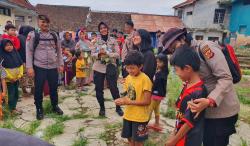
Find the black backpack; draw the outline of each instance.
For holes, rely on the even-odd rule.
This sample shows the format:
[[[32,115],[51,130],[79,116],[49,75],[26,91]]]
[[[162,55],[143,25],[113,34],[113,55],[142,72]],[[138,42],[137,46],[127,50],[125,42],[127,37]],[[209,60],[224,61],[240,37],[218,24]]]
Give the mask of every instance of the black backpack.
[[[57,42],[58,42],[56,34],[54,32],[50,32],[50,33],[53,37],[53,39],[42,39],[40,37],[40,33],[38,31],[34,31],[35,36],[34,39],[34,43],[33,48],[34,46],[33,50],[34,48],[33,55],[33,62],[34,64],[34,59],[35,51],[38,45],[41,40],[44,41],[52,41],[53,40],[54,41],[56,45],[57,46]],[[57,47],[56,47],[55,50],[57,50]]]
[[[54,32],[50,32],[50,33],[53,37],[53,39],[41,39],[40,37],[40,33],[37,31],[35,31],[34,45],[34,49],[35,51],[40,41],[54,41],[57,47],[57,42],[58,42],[56,34]]]
[[[240,81],[242,77],[242,73],[240,67],[239,62],[236,55],[235,54],[233,47],[229,45],[225,45],[225,46],[222,50],[222,52],[224,55],[228,65],[233,79],[233,83],[235,84],[239,82],[240,82]],[[200,49],[199,47],[199,55],[202,59],[202,60],[206,61]]]

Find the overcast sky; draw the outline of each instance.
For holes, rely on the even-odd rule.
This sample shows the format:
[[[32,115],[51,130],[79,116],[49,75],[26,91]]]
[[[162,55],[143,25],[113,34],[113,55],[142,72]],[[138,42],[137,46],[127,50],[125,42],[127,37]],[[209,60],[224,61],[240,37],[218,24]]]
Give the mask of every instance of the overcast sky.
[[[172,7],[177,4],[182,2],[186,0],[29,0],[33,5],[40,4],[50,4],[61,5],[82,6],[87,6],[91,7],[92,10],[105,11],[115,11],[132,12],[136,12],[152,14],[169,15],[173,15],[173,11]]]

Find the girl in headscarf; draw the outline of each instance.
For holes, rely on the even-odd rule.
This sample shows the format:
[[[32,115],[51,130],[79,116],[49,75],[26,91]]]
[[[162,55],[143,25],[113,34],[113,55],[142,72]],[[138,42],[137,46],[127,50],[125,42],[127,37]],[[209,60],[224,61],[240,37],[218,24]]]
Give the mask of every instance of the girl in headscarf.
[[[98,25],[98,29],[101,35],[101,38],[98,38],[94,46],[95,46],[92,50],[92,57],[95,59],[93,67],[94,73],[94,79],[96,94],[97,99],[100,106],[99,116],[105,116],[105,109],[103,92],[104,88],[104,81],[106,77],[106,79],[113,98],[114,100],[121,97],[120,96],[119,91],[117,85],[118,73],[116,63],[116,59],[120,58],[119,57],[119,48],[117,43],[115,39],[109,36],[108,27],[104,22],[102,22]],[[120,106],[116,106],[116,111],[121,117],[123,114],[123,112]]]
[[[92,65],[91,56],[91,44],[89,40],[88,41],[87,33],[85,28],[82,28],[78,33],[79,39],[78,43],[76,45],[76,50],[79,50],[83,52],[84,62],[86,63],[87,69],[85,70],[86,74],[85,84],[90,84],[93,80],[91,76]]]
[[[17,102],[19,97],[18,88],[19,84],[19,80],[23,75],[23,62],[19,54],[14,47],[13,43],[9,40],[8,39],[4,39],[1,41],[0,50],[0,57],[2,61],[2,65],[7,75],[6,74],[6,78],[8,93],[8,105],[12,115],[21,114],[21,112],[16,109]]]

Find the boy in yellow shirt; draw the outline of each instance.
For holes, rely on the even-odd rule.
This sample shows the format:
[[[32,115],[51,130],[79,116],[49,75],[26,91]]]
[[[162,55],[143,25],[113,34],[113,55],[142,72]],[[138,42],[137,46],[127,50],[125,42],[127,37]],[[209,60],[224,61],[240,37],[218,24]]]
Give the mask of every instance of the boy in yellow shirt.
[[[151,95],[152,83],[148,76],[141,72],[143,65],[144,60],[143,59],[143,55],[137,51],[133,51],[127,55],[124,62],[126,67],[126,69],[129,74],[125,80],[124,87],[125,91],[123,97],[115,100],[116,105],[125,105],[125,109],[123,118],[124,118],[123,122],[122,137],[128,139],[130,146],[143,146],[144,142],[148,137],[147,124],[149,120],[149,107],[151,100]]]
[[[78,89],[76,90],[81,91],[85,91],[87,90],[83,88],[86,76],[86,74],[84,70],[86,69],[86,65],[83,57],[83,53],[81,51],[77,51],[75,55],[77,59],[76,64],[76,77],[77,85]]]

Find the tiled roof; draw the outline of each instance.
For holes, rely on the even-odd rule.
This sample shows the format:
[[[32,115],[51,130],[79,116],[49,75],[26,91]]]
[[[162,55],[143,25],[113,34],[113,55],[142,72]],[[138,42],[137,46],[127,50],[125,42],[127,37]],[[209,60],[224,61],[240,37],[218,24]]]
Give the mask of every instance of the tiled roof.
[[[148,30],[150,32],[157,32],[155,31],[160,30],[163,32],[167,31],[170,28],[176,27],[180,27],[180,28],[184,27],[183,23],[182,22],[178,17],[174,16],[155,15],[146,14],[132,14],[131,16],[132,20],[134,23],[136,29],[138,29],[140,28]]]
[[[25,9],[35,10],[34,6],[27,0],[6,0],[9,2],[19,6],[22,7],[27,8]]]

